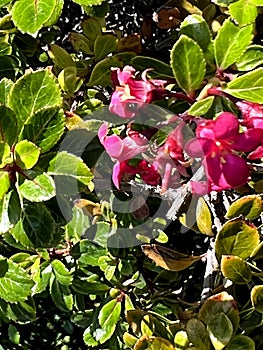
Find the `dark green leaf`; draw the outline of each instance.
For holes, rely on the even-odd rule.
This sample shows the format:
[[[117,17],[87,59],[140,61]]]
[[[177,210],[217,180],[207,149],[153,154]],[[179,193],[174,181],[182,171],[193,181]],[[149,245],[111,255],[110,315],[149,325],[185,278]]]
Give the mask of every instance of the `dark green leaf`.
[[[219,232],[216,238],[215,249],[218,260],[220,260],[222,255],[235,255],[241,258],[245,259],[249,257],[252,252],[256,247],[259,243],[260,240],[259,233],[256,227],[248,225],[245,221],[241,220],[236,220],[232,221],[228,221],[222,228]]]
[[[211,341],[215,349],[216,350],[222,350],[229,342],[233,334],[233,326],[229,318],[222,312],[214,316],[208,325],[207,328],[209,335]]]
[[[250,71],[263,64],[263,50],[262,46],[258,45],[250,45],[240,58],[236,61],[236,65],[239,71]]]
[[[117,46],[117,39],[115,35],[111,34],[100,34],[96,39],[94,43],[94,47],[95,59],[98,61],[104,58],[110,53],[114,52],[116,50]]]
[[[64,285],[61,285],[55,277],[56,276],[52,275],[50,281],[50,292],[52,299],[57,307],[62,311],[67,312],[69,312],[73,307],[73,296],[70,291],[69,287]]]
[[[64,112],[60,109],[51,107],[40,111],[33,115],[24,126],[20,139],[26,139],[32,142],[41,148],[41,152],[46,152],[50,150],[58,141],[61,137],[64,131],[65,119]]]
[[[11,146],[15,141],[17,137],[17,131],[16,133],[17,125],[16,116],[12,110],[5,106],[0,106],[0,113],[1,117],[0,122],[0,141],[3,141],[7,143]],[[0,85],[0,90],[1,90],[1,86]],[[0,92],[1,95],[1,91]]]
[[[4,275],[0,277],[0,298],[4,299],[7,302],[16,303],[25,301],[29,297],[31,293],[31,289],[34,283],[24,269],[21,268],[10,260],[7,259],[8,269]],[[0,258],[0,262],[1,261],[6,259]]]
[[[18,79],[11,89],[8,98],[8,105],[14,112],[18,121],[18,132],[24,124],[28,124],[30,119],[36,112],[53,107],[60,107],[62,102],[59,86],[53,74],[48,70],[41,70],[34,72],[30,72]]]
[[[231,219],[237,217],[241,215],[247,218],[248,219],[253,220],[260,216],[260,214],[263,210],[263,201],[259,195],[248,195],[250,196],[245,196],[237,200],[231,204],[225,216],[226,218]]]
[[[250,43],[252,39],[253,35],[253,25],[248,25],[242,28],[239,27],[233,23],[229,20],[225,20],[223,24],[218,33],[214,42],[215,55],[216,63],[219,68],[223,70],[227,68],[235,62],[245,51],[247,47]]]
[[[206,69],[206,65],[203,52],[198,44],[193,40],[182,34],[179,39],[175,44],[172,49],[171,54],[171,64],[173,72],[179,86],[188,94],[199,88],[205,76]]]
[[[85,35],[76,32],[72,32],[70,35],[70,40],[75,50],[78,51],[85,53],[89,55],[94,56],[94,52],[93,47],[94,45],[92,41],[88,39]]]
[[[138,70],[145,70],[150,68],[154,69],[148,73],[154,78],[170,78],[170,80],[173,76],[173,72],[170,66],[167,64],[161,61],[154,58],[143,56],[137,56],[131,59],[131,61],[133,66]]]
[[[11,191],[4,195],[1,201],[0,202],[0,234],[2,234],[6,232],[16,224],[20,217],[21,209],[19,199],[16,191]]]
[[[5,166],[6,165],[12,163],[11,152],[10,146],[6,143],[4,141],[0,141],[0,168],[4,168]]]
[[[65,50],[61,47],[55,44],[51,44],[53,45],[50,45],[49,55],[52,60],[56,66],[57,66],[61,69],[63,69],[71,66],[76,67],[76,64],[70,54]]]
[[[92,276],[88,278],[74,279],[72,286],[72,289],[77,293],[88,295],[92,294],[96,295],[100,295],[100,294],[104,295],[108,290],[109,292],[110,287],[102,283],[97,280],[98,276],[94,277],[95,276]]]
[[[17,346],[20,342],[20,334],[17,329],[16,327],[11,324],[10,324],[8,328],[8,335],[10,340],[13,344],[17,344]]]
[[[31,169],[37,162],[39,158],[40,153],[40,149],[33,143],[29,141],[25,140],[24,140],[17,143],[16,144],[14,150],[14,156],[16,164],[20,167],[24,169]]]
[[[221,269],[223,276],[231,280],[235,283],[240,284],[246,284],[250,282],[251,280],[252,274],[250,269],[248,265],[244,260],[237,256],[223,255],[221,261]]]
[[[7,102],[7,97],[13,84],[14,84],[12,80],[5,78],[3,78],[0,82],[0,104],[1,104],[5,105]]]
[[[19,186],[19,191],[22,196],[27,199],[33,202],[39,202],[46,201],[50,199],[56,195],[55,184],[53,179],[47,173],[43,173],[43,174],[37,176],[32,180],[30,180],[26,179],[23,183],[23,184]]]
[[[0,56],[0,79],[4,78],[13,79],[15,78],[17,71],[17,64],[15,60],[8,56]],[[2,99],[4,97],[3,95]]]
[[[259,68],[253,71],[242,75],[228,83],[227,87],[224,91],[238,98],[253,102],[263,103],[263,68]]]
[[[90,17],[86,19],[81,23],[81,26],[83,30],[84,35],[90,40],[93,42],[94,42],[97,37],[102,34],[102,28],[100,22],[95,18]]]
[[[255,344],[253,340],[247,336],[242,334],[240,334],[235,336],[234,336],[230,342],[226,347],[225,349],[228,350],[255,350]]]
[[[186,329],[189,339],[194,345],[196,347],[201,350],[209,350],[211,345],[209,337],[209,335],[205,326],[201,321],[195,318],[193,318],[188,321]]]
[[[263,285],[257,285],[255,286],[254,286],[251,292],[251,298],[252,304],[256,311],[262,313],[263,313]]]
[[[110,338],[113,334],[115,330],[117,322],[119,321],[119,319],[121,311],[121,304],[118,300],[114,299],[106,303],[102,308],[99,313],[98,319],[101,327],[103,331],[98,341],[102,344]]]
[[[48,0],[50,1],[42,0],[38,0],[37,2],[34,0],[20,0],[14,3],[12,10],[12,17],[14,24],[18,27],[21,32],[28,33],[32,35],[36,34],[43,25],[44,23],[48,21],[52,14],[55,9],[56,4],[56,0]]]

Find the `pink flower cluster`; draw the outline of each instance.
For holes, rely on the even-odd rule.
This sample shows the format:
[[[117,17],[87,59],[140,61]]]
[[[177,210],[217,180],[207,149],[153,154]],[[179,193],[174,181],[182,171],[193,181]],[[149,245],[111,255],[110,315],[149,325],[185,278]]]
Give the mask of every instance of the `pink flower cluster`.
[[[128,127],[124,138],[114,134],[109,135],[109,127],[106,123],[101,126],[98,134],[100,141],[109,155],[115,163],[113,170],[113,182],[118,189],[122,180],[132,180],[137,174],[145,183],[156,186],[160,184],[163,190],[179,187],[189,176],[190,164],[198,159],[203,164],[206,175],[206,181],[191,183],[193,193],[202,194],[215,190],[217,191],[239,187],[247,183],[250,177],[250,162],[263,157],[263,106],[258,104],[239,100],[236,104],[240,112],[240,118],[229,112],[222,112],[212,120],[198,118],[194,119],[197,125],[194,138],[185,142],[184,135],[184,130],[186,123],[178,117],[176,125],[167,137],[165,142],[155,149],[155,154],[149,152],[153,131],[139,132],[132,129],[132,122]],[[135,118],[137,110],[145,104],[168,95],[164,87],[165,81],[147,79],[147,71],[143,72],[140,79],[136,76],[134,67],[127,66],[122,69],[113,69],[113,80],[115,88],[110,105],[110,111],[118,115],[122,118]],[[134,163],[134,158],[138,159]]]

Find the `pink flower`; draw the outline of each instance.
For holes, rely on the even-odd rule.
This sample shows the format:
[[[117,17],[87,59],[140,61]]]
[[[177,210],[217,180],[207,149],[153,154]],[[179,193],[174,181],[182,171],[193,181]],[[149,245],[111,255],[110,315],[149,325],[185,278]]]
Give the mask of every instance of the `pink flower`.
[[[133,133],[132,137],[128,136],[124,138],[119,137],[119,136],[114,134],[107,136],[108,130],[108,124],[104,122],[99,129],[98,133],[99,139],[106,151],[112,159],[112,160],[121,162],[125,160],[130,159],[143,152],[147,149],[148,141],[146,137],[138,132]]]
[[[253,150],[260,144],[262,137],[262,133],[260,129],[251,129],[239,134],[239,125],[237,117],[231,113],[227,112],[222,112],[216,120],[206,120],[199,124],[196,131],[196,139],[189,141],[186,146],[186,151],[191,157],[204,158],[203,162],[206,172],[209,191],[227,189],[237,187],[243,185],[248,181],[249,175],[249,168],[245,159],[241,157],[240,152],[249,152]]]
[[[123,118],[133,118],[135,115],[137,110],[142,107],[144,103],[151,103],[154,99],[158,99],[162,97],[167,96],[167,92],[165,91],[164,86],[167,82],[162,80],[155,80],[157,79],[148,80],[146,76],[148,70],[145,70],[142,74],[139,80],[135,75],[135,69],[130,66],[125,66],[122,71],[118,68],[114,68],[112,71],[112,80],[115,87],[115,90],[112,96],[109,108],[110,112],[114,113],[118,115]]]
[[[246,101],[240,101],[236,103],[242,113],[242,117],[244,118],[244,122],[242,124],[246,126],[248,128],[259,128],[263,129],[263,105]]]

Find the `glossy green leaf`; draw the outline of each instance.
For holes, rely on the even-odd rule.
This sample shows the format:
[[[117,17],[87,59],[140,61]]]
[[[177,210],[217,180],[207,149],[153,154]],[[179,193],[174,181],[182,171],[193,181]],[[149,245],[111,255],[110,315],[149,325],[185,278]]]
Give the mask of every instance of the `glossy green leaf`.
[[[29,297],[31,293],[31,289],[34,283],[24,269],[21,268],[10,260],[6,260],[8,268],[4,274],[0,278],[0,298],[4,299],[7,302],[16,303],[25,301]],[[0,258],[0,261],[4,261],[6,259]]]
[[[205,51],[207,50],[209,44],[211,44],[212,38],[211,33],[207,24],[207,23],[203,17],[199,15],[195,14],[187,16],[181,24],[179,33],[187,36],[192,39]]]
[[[253,287],[251,291],[251,298],[252,304],[256,311],[262,313],[263,313],[263,285],[257,285]]]
[[[35,144],[41,149],[41,152],[46,152],[50,150],[59,140],[63,134],[65,125],[65,118],[64,114],[62,110],[55,107],[51,107],[40,111],[34,114],[28,121],[24,126],[20,139],[26,139],[33,142]]]
[[[253,2],[253,0],[239,0],[229,5],[229,12],[231,16],[240,26],[244,26],[254,22],[256,18],[258,15],[258,11],[256,6]]]
[[[3,300],[0,301],[0,310],[1,308],[6,311],[5,312],[8,318],[9,318],[15,321],[26,322],[34,322],[36,318],[36,308],[33,299],[29,298],[28,299],[28,300],[21,302],[9,304],[4,304]]]
[[[90,40],[84,35],[76,32],[72,32],[70,35],[70,40],[74,49],[77,51],[79,51],[85,53],[89,55],[94,56],[93,46],[94,46],[93,42]]]
[[[79,244],[79,247],[81,255],[78,260],[78,263],[83,265],[84,266],[90,265],[93,266],[99,266],[99,262],[98,259],[102,256],[106,254],[106,249],[99,246],[88,240],[83,240],[83,238]]]
[[[96,274],[95,277],[91,276],[87,278],[83,278],[79,279],[79,278],[74,279],[73,283],[72,284],[72,288],[76,293],[81,294],[88,295],[92,294],[97,295],[105,295],[105,293],[109,291],[110,287],[105,284],[98,281],[98,277]]]
[[[209,110],[212,106],[215,98],[213,95],[202,100],[196,102],[192,105],[188,111],[188,114],[192,116],[204,116]]]
[[[263,50],[262,46],[258,45],[250,45],[240,58],[236,61],[236,65],[239,71],[250,71],[263,64]]]
[[[51,15],[48,19],[44,24],[45,27],[50,27],[56,23],[59,19],[62,13],[63,8],[64,4],[64,0],[55,0],[55,5]]]
[[[121,311],[121,304],[118,300],[114,299],[106,303],[101,309],[99,313],[98,320],[101,327],[103,331],[98,341],[102,344],[110,338],[113,334],[116,328],[117,323],[118,323]]]
[[[66,286],[70,286],[70,285],[72,281],[73,277],[71,273],[61,261],[57,259],[56,259],[51,262],[52,269],[53,267],[54,274],[56,278],[59,283]]]
[[[251,72],[246,73],[233,80],[227,84],[227,88],[224,91],[238,98],[253,102],[263,103],[263,68],[259,68]]]
[[[223,313],[218,313],[220,314],[214,315],[214,316],[209,324],[208,324],[207,328],[209,335],[211,341],[213,345],[215,350],[222,350],[229,342],[233,334],[233,326],[229,318]]]
[[[20,0],[16,1],[12,9],[12,18],[14,22],[15,26],[17,26],[21,32],[27,33],[32,35],[36,35],[39,30],[40,30],[44,23],[48,21],[56,7],[56,0],[48,0],[50,1],[42,0]]]
[[[78,181],[86,185],[90,185],[93,176],[91,172],[82,159],[76,156],[65,151],[61,151],[51,161],[49,166],[48,173],[56,177],[63,176],[67,176],[73,178]]]
[[[86,19],[81,23],[81,27],[83,31],[83,33],[87,38],[93,42],[94,42],[97,37],[102,34],[102,28],[100,22],[96,18],[90,17]]]
[[[141,56],[137,56],[131,59],[132,64],[137,70],[141,70],[142,71],[150,68],[153,70],[148,73],[154,78],[172,78],[173,76],[173,72],[170,66],[170,65],[167,64],[161,61],[151,57]]]
[[[12,110],[5,106],[0,106],[0,113],[1,117],[0,122],[0,141],[3,141],[7,143],[11,146],[12,146],[15,141],[17,137],[16,131],[17,127],[17,123],[15,114]]]
[[[215,247],[216,255],[219,261],[220,261],[222,255],[234,255],[244,259],[248,258],[252,252],[256,247],[259,244],[260,238],[257,228],[246,223],[246,221],[240,220],[235,220],[233,221],[228,221],[222,228],[219,232],[216,238]]]
[[[56,195],[56,192],[54,180],[47,173],[43,173],[43,174],[36,176],[34,179],[30,180],[26,179],[23,183],[23,184],[19,186],[19,191],[22,196],[27,199],[33,202],[39,202],[46,201],[50,199]]]
[[[25,140],[19,142],[15,145],[14,154],[15,161],[17,165],[24,169],[31,169],[38,161],[40,153],[40,149],[33,143],[29,141]]]
[[[205,76],[206,69],[206,65],[203,52],[198,44],[193,40],[182,34],[179,39],[175,44],[172,49],[171,54],[171,64],[173,72],[179,86],[188,94],[199,88]]]
[[[261,212],[263,211],[263,201],[259,195],[248,195],[250,196],[245,196],[236,200],[236,201],[231,204],[225,216],[227,219],[231,219],[237,217],[241,215],[247,218],[248,219],[253,220],[259,217]]]
[[[0,82],[0,104],[6,105],[7,103],[7,97],[9,93],[11,88],[13,85],[14,84],[12,80],[5,78],[3,78]]]
[[[234,336],[225,349],[228,350],[255,350],[255,343],[252,339],[245,335],[241,334]]]
[[[48,70],[41,70],[34,72],[30,72],[18,79],[11,89],[8,98],[8,105],[14,112],[18,121],[18,132],[24,124],[28,124],[30,119],[36,112],[53,107],[60,107],[62,102],[60,90],[57,82],[53,74]]]
[[[2,200],[4,196],[7,192],[10,186],[10,181],[8,172],[0,170],[0,200]]]
[[[223,255],[221,261],[221,269],[223,276],[238,284],[246,284],[250,282],[251,280],[252,274],[250,269],[248,265],[244,260],[237,256]]]
[[[251,41],[253,36],[253,25],[248,25],[241,28],[236,25],[229,20],[225,20],[216,37],[214,41],[215,56],[217,67],[223,70],[227,68],[231,65],[244,53]]]
[[[32,278],[35,283],[35,284],[32,289],[32,295],[38,294],[41,293],[46,290],[50,282],[50,280],[52,273],[52,268],[50,264],[42,266],[39,269],[32,277]]]
[[[73,296],[68,286],[63,285],[59,283],[57,279],[52,274],[50,281],[50,291],[51,297],[56,306],[62,311],[67,312],[69,312],[73,307]]]
[[[6,164],[12,163],[11,152],[10,146],[6,143],[2,141],[0,141],[0,168],[4,168]]]
[[[84,214],[83,210],[74,206],[73,208],[71,221],[67,223],[68,224],[64,226],[65,230],[66,239],[70,241],[74,239],[78,240],[79,241],[81,237],[85,234],[86,230],[90,227],[90,223],[89,218],[88,216]],[[81,240],[80,244],[84,241],[82,240]]]
[[[210,323],[215,315],[223,313],[226,314],[231,321],[233,325],[235,331],[237,330],[239,323],[239,312],[237,303],[231,295],[226,292],[221,292],[210,297],[205,301],[200,310],[198,315],[199,319],[203,321],[207,325]]]
[[[193,318],[188,321],[186,328],[187,333],[189,338],[189,341],[193,343],[195,347],[199,348],[201,350],[209,350],[211,345],[209,337],[209,335],[205,326],[201,321],[195,318]]]

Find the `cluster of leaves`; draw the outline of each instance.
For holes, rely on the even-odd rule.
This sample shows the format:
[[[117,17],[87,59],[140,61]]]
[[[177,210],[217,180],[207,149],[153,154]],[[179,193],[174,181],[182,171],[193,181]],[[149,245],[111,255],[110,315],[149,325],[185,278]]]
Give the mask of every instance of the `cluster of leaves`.
[[[100,125],[106,119],[114,124],[121,124],[118,117],[105,112],[112,86],[110,75],[111,68],[131,64],[139,70],[151,68],[150,75],[154,78],[169,79],[173,88],[189,97],[193,102],[190,108],[188,103],[172,97],[155,103],[175,113],[186,112],[194,117],[204,116],[210,120],[223,111],[237,112],[234,102],[225,95],[263,104],[263,46],[255,42],[256,20],[263,2],[259,0],[228,0],[180,2],[180,27],[166,30],[173,43],[169,64],[156,59],[138,55],[141,51],[139,36],[122,37],[121,32],[106,31],[105,19],[108,8],[107,0],[74,0],[82,9],[85,15],[78,31],[67,33],[72,48],[69,52],[56,44],[56,27],[64,5],[64,0],[0,0],[1,15],[0,24],[0,254],[0,346],[4,349],[37,349],[44,346],[54,349],[161,349],[165,350],[188,349],[261,349],[263,283],[262,196],[262,181],[259,163],[254,165],[251,181],[245,188],[218,195],[214,205],[211,197],[199,198],[197,202],[186,202],[180,210],[180,218],[169,225],[166,215],[149,220],[158,210],[162,197],[150,195],[140,211],[117,212],[115,198],[129,208],[130,190],[106,193],[102,176],[111,173],[100,156],[104,150],[96,135]],[[212,268],[213,280],[210,297],[200,303],[205,276],[205,255],[210,241],[215,240],[216,268]],[[220,86],[225,94],[208,96],[206,91],[213,86]],[[121,243],[129,242],[128,248],[112,247],[111,239]],[[155,126],[156,120],[153,114],[147,123]],[[141,223],[147,223],[147,229],[140,230]],[[118,236],[120,229],[125,229],[125,236]],[[181,223],[187,231],[180,234]],[[142,248],[132,244],[147,243]],[[167,211],[170,203],[164,200]]]

